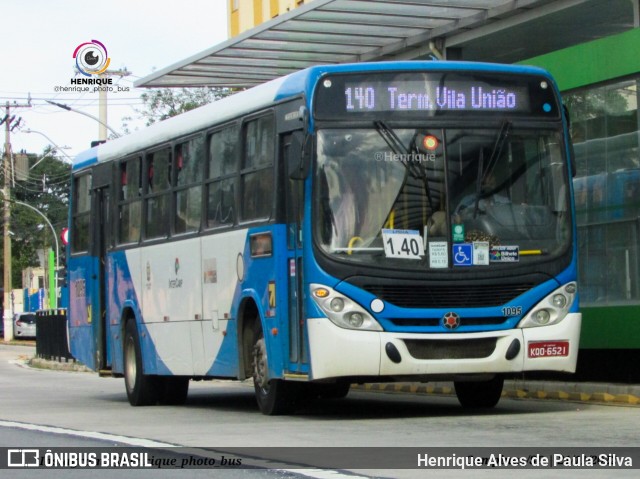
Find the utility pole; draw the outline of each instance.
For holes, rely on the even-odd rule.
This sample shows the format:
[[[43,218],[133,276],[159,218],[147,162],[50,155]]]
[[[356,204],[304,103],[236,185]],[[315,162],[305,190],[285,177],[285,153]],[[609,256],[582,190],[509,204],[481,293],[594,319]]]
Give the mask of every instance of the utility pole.
[[[51,101],[52,100],[45,100],[49,103],[69,111],[73,111],[88,117],[99,123],[98,140],[102,142],[107,141],[107,130],[111,131],[116,138],[121,136],[116,131],[109,127],[107,119],[107,91],[108,86],[101,87],[99,90],[99,116],[97,117],[82,111],[74,109],[66,105]],[[131,72],[125,69],[123,70],[107,70],[99,75],[100,78],[107,78],[115,76],[123,77],[131,75]]]
[[[107,141],[107,127],[108,123],[107,118],[107,89],[99,89],[99,133],[98,137],[99,141]],[[132,73],[126,70],[119,70],[115,71],[111,70],[107,70],[98,76],[105,78],[116,76],[123,77],[128,76]]]
[[[4,186],[2,192],[3,194],[4,244],[4,313],[3,317],[4,323],[4,340],[8,342],[13,339],[12,276],[12,272],[11,263],[12,259],[10,229],[11,209],[11,204],[10,199],[12,155],[10,136],[12,130],[18,124],[14,122],[15,116],[11,117],[11,108],[25,108],[32,107],[30,95],[27,104],[18,104],[16,103],[10,104],[7,100],[5,108],[5,116],[2,121],[5,125],[5,150],[3,166],[4,172]]]

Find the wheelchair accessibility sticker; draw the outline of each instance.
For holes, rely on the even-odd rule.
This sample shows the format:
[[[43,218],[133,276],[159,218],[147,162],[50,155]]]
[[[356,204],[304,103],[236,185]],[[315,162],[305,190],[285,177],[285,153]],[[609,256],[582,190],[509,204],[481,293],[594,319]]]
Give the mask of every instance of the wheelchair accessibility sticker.
[[[453,245],[452,258],[453,256],[453,266],[473,266],[473,245],[470,243],[460,243]]]

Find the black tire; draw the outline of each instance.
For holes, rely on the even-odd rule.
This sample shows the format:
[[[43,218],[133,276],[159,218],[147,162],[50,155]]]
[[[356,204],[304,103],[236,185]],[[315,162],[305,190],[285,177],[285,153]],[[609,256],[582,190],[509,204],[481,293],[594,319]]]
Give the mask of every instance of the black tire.
[[[253,379],[256,398],[260,411],[266,415],[278,415],[289,414],[295,411],[297,391],[296,385],[280,379],[269,379],[268,374],[268,360],[265,340],[261,330],[254,337],[252,356]]]
[[[347,396],[349,392],[351,384],[347,382],[338,382],[331,384],[313,384],[314,388],[318,397],[322,399],[341,399]]]
[[[179,376],[158,376],[157,379],[158,383],[159,403],[163,405],[181,405],[185,403],[188,395],[189,385],[189,377]]]
[[[501,397],[504,383],[504,378],[497,374],[493,379],[486,381],[460,382],[454,382],[455,390],[458,399],[461,405],[465,408],[493,408],[499,401]]]
[[[136,324],[134,320],[130,320],[126,322],[123,347],[124,365],[124,378],[126,391],[129,402],[133,406],[144,406],[156,404],[159,398],[157,376],[145,375],[143,371],[141,348]]]

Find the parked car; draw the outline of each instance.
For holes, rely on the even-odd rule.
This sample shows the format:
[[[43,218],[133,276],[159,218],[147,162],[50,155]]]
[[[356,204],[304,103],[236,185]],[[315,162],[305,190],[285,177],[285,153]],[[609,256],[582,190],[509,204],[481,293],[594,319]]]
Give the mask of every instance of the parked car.
[[[36,338],[36,315],[33,313],[16,313],[14,316],[14,338]]]

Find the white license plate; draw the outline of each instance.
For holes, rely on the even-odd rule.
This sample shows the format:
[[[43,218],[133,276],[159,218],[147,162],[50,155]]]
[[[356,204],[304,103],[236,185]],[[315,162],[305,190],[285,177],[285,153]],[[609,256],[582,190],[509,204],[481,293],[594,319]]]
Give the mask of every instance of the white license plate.
[[[559,357],[568,356],[569,352],[569,341],[539,341],[537,342],[528,342],[528,358],[554,357]]]

